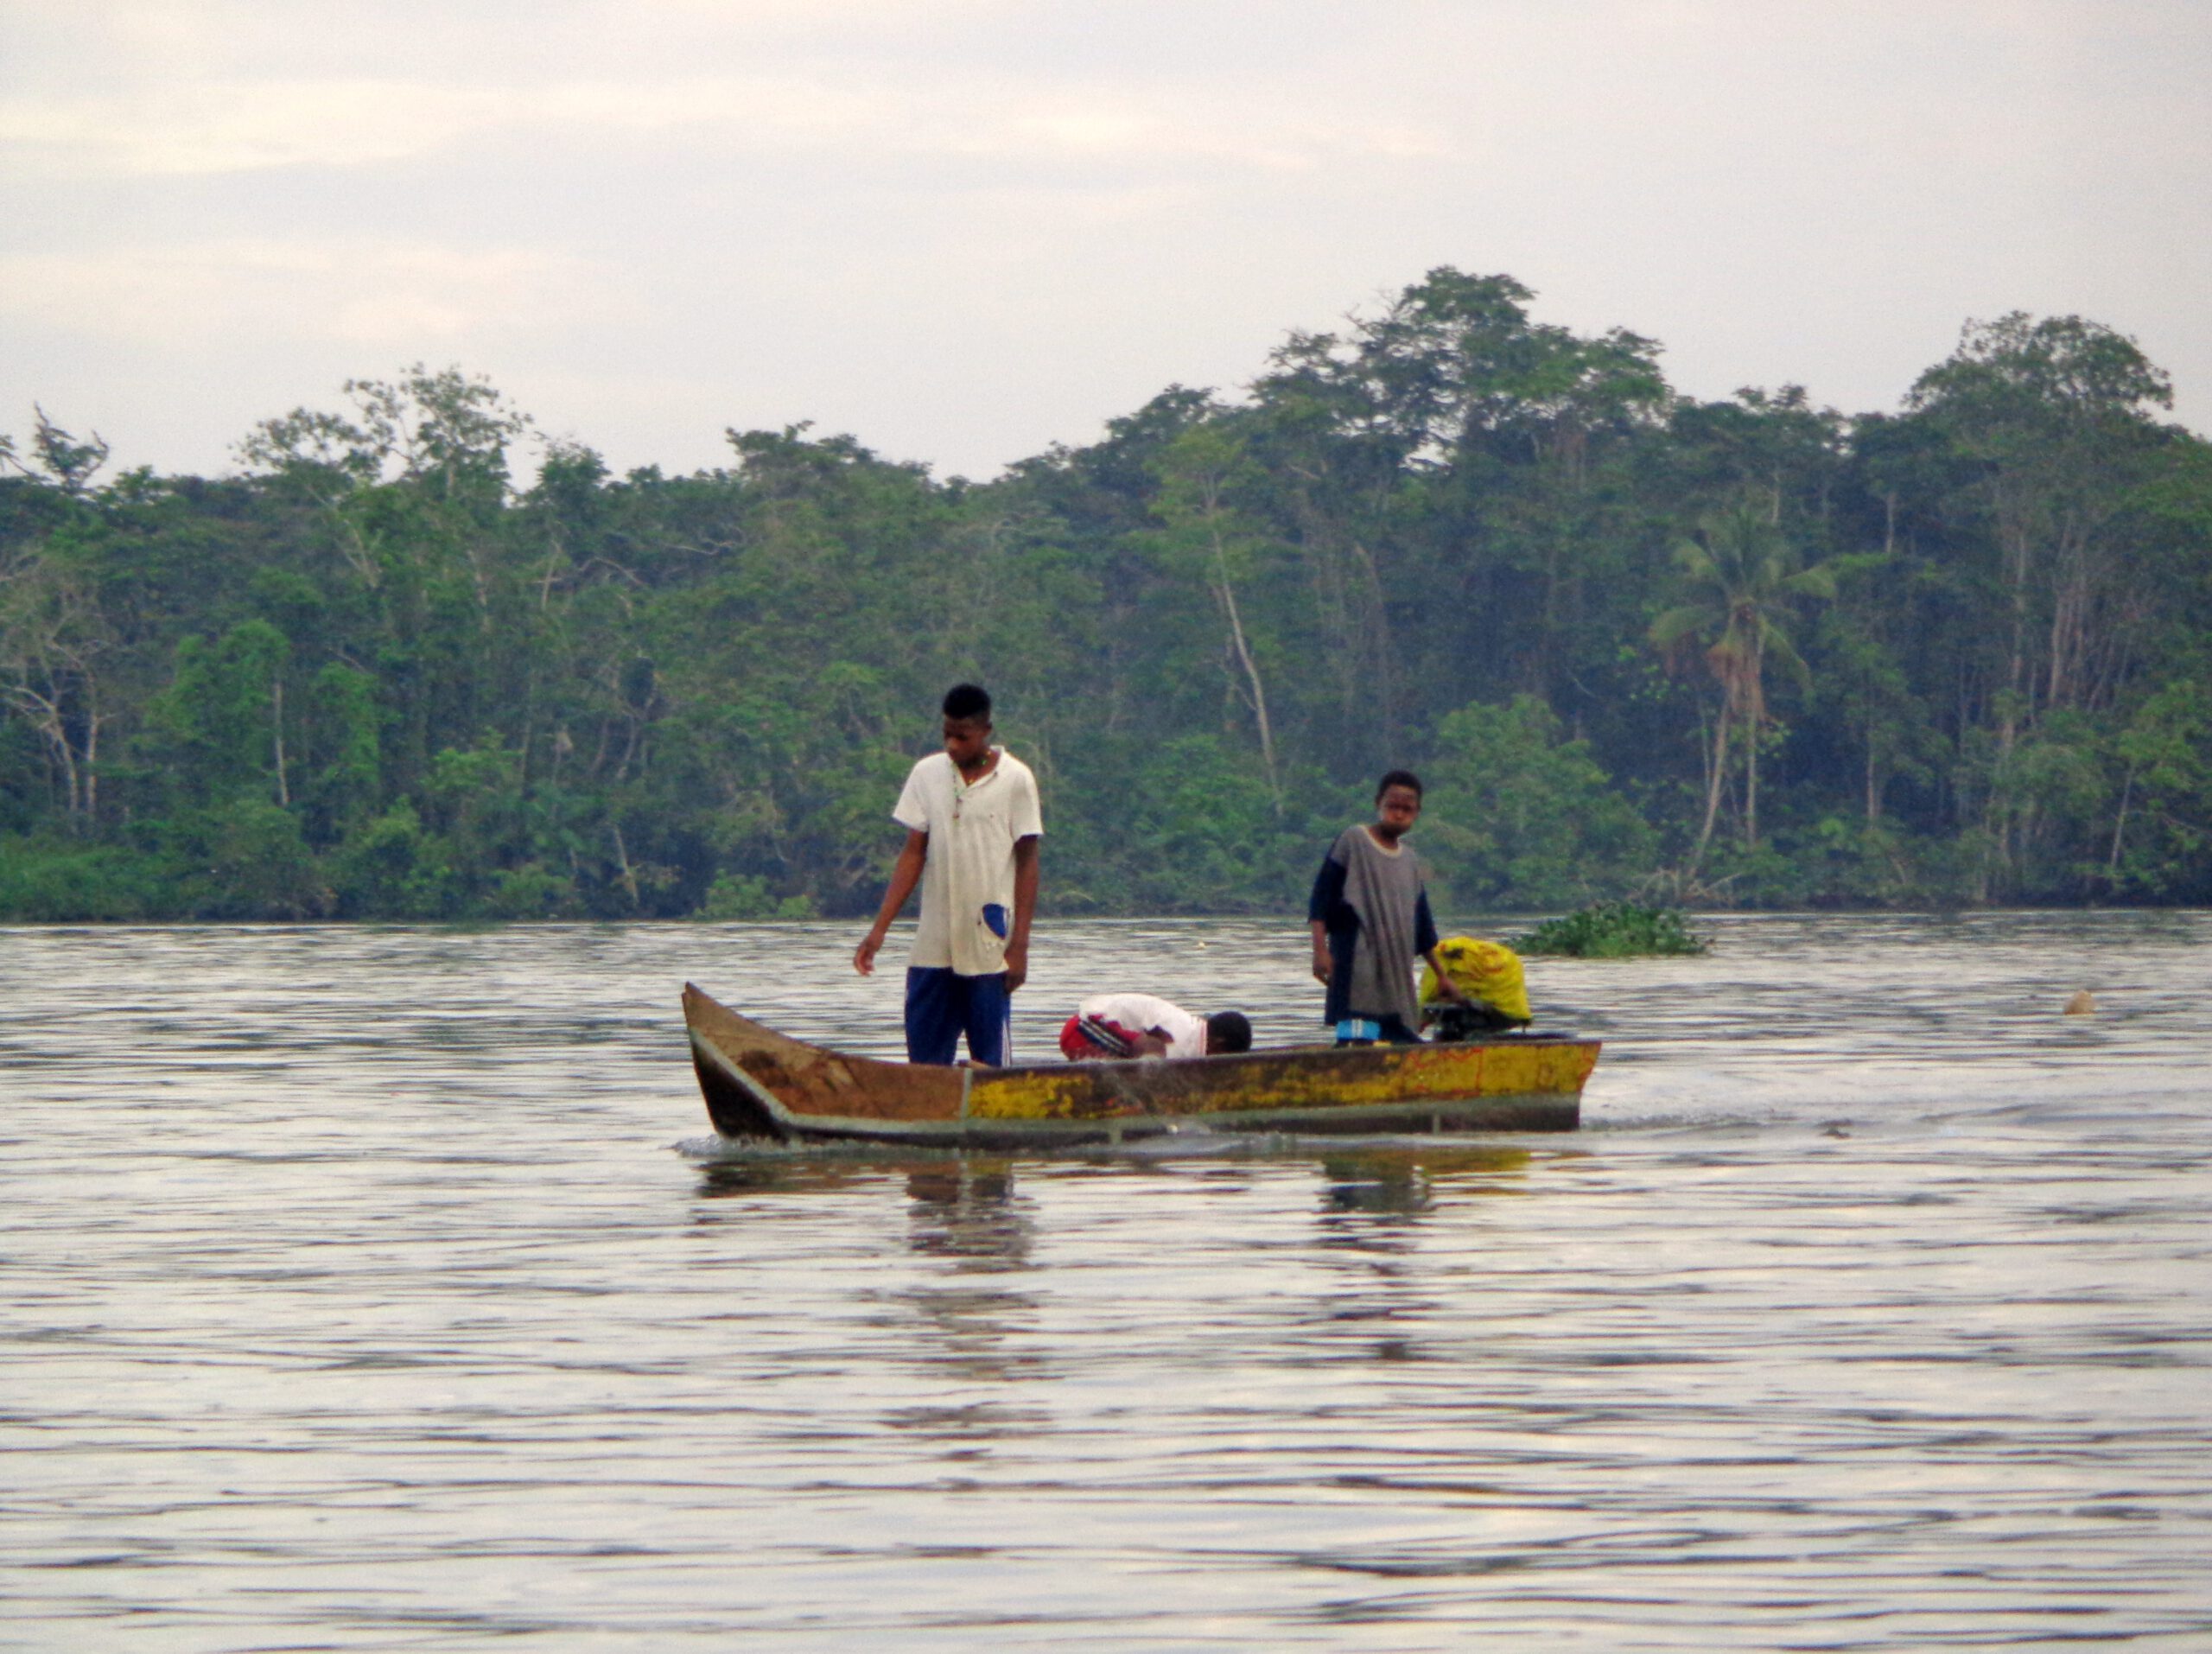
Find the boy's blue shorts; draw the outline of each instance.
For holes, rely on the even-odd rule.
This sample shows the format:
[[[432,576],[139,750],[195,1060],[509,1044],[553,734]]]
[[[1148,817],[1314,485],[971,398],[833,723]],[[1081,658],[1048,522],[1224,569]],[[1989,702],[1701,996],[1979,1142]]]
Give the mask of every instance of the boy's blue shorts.
[[[905,1019],[909,1062],[944,1066],[953,1063],[963,1033],[971,1059],[998,1067],[1010,1060],[1010,1000],[1004,973],[973,976],[959,975],[950,968],[908,967],[906,992]]]

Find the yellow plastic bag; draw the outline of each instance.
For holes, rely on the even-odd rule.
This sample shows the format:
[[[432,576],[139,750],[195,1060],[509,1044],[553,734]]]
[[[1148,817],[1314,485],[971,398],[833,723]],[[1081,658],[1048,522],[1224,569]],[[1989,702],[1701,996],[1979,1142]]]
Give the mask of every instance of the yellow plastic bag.
[[[1461,936],[1442,939],[1436,951],[1453,983],[1464,993],[1484,1002],[1514,1021],[1525,1023],[1532,1020],[1522,962],[1516,951],[1497,943]],[[1424,1009],[1433,1007],[1441,996],[1433,967],[1424,964],[1419,996]]]

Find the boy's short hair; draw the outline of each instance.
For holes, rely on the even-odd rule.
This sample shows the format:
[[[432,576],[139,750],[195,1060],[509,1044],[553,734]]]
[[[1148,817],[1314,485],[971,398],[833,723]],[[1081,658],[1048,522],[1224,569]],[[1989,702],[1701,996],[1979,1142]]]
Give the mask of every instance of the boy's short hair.
[[[954,685],[944,696],[942,704],[942,713],[945,717],[963,720],[977,719],[988,722],[992,709],[991,697],[984,689],[974,684],[964,683]]]
[[[1233,1054],[1249,1052],[1252,1041],[1252,1030],[1248,1018],[1238,1011],[1225,1011],[1211,1014],[1206,1017],[1208,1054]]]
[[[1411,790],[1418,798],[1423,796],[1422,784],[1416,774],[1406,769],[1393,769],[1383,775],[1377,786],[1375,798],[1378,803],[1392,786],[1403,786]]]

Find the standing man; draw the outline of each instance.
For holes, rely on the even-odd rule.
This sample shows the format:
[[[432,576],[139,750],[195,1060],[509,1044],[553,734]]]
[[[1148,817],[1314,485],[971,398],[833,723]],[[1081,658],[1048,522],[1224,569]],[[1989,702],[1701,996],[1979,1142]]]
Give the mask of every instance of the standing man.
[[[915,764],[893,815],[908,831],[877,919],[854,956],[856,970],[869,976],[888,930],[918,881],[921,890],[920,915],[907,975],[905,1017],[909,1060],[919,1064],[950,1065],[963,1033],[972,1061],[1001,1066],[1008,1059],[1010,996],[1025,981],[1030,932],[1039,883],[1041,820],[1035,779],[1027,767],[992,744],[991,700],[984,689],[964,683],[950,690],[942,701],[944,750]]]
[[[1324,1019],[1335,1025],[1338,1046],[1419,1042],[1420,1008],[1412,976],[1414,960],[1425,957],[1434,968],[1442,997],[1456,1002],[1465,998],[1438,958],[1438,938],[1418,861],[1404,840],[1421,814],[1423,788],[1415,774],[1393,769],[1378,784],[1374,821],[1347,829],[1336,839],[1318,873],[1308,905],[1314,976],[1327,987]]]

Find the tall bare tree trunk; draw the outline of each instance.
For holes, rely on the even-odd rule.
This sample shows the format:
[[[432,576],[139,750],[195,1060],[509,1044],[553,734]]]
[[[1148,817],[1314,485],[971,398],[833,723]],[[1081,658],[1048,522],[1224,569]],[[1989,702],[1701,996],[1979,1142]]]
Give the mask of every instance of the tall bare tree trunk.
[[[616,852],[621,882],[628,896],[630,903],[634,911],[640,904],[639,892],[633,868],[628,856],[621,830],[619,824],[612,824],[612,837]]]
[[[289,808],[289,803],[286,754],[283,736],[283,688],[282,676],[278,675],[272,679],[271,690],[273,749],[276,784],[276,800],[280,806]]]
[[[1759,745],[1765,715],[1763,689],[1763,642],[1754,645],[1744,694],[1745,705],[1741,719],[1746,729],[1746,777],[1745,826],[1745,842],[1746,849],[1756,849]]]
[[[2124,830],[2129,811],[2135,771],[2132,765],[2125,779],[2122,796],[2116,816],[2107,865],[2107,883],[2116,886],[2123,842]]]
[[[1395,659],[1383,582],[1374,557],[1361,541],[1354,538],[1349,544],[1364,578],[1370,625],[1363,627],[1362,641],[1367,646],[1371,681],[1380,716],[1376,732],[1385,750],[1395,749],[1396,740],[1396,699]]]
[[[2028,692],[2026,651],[2029,614],[2028,571],[2031,548],[2031,531],[2028,525],[2017,519],[2018,508],[1999,486],[1997,496],[1999,531],[2012,598],[2012,627],[2007,678],[2010,691],[2000,709],[1999,722],[1999,747],[2000,754],[2009,754],[2016,741],[2021,719],[2028,709],[2021,703]]]
[[[1757,844],[1757,803],[1760,735],[1758,726],[1754,722],[1749,729],[1749,738],[1745,745],[1746,771],[1745,842],[1746,849],[1755,849]]]
[[[1247,679],[1252,698],[1265,770],[1275,814],[1281,813],[1282,799],[1277,770],[1271,723],[1263,682],[1242,628],[1241,619],[1218,536],[1214,537],[1218,577],[1215,590],[1228,620],[1233,652]]]
[[[95,829],[98,824],[98,754],[100,727],[111,716],[99,713],[95,681],[87,676],[86,679],[86,729],[84,747],[83,799],[86,818]]]
[[[1693,874],[1700,867],[1714,829],[1726,773],[1731,715],[1730,707],[1724,702],[1721,715],[1714,732],[1703,821],[1689,867]]]
[[[57,709],[54,716],[51,740],[61,760],[66,779],[67,814],[73,830],[81,825],[83,811],[81,779],[79,767],[63,722]]]
[[[23,680],[9,686],[11,696],[47,742],[65,782],[66,817],[73,832],[79,827],[83,809],[83,792],[77,754],[69,736],[57,687],[52,697],[40,692]]]

